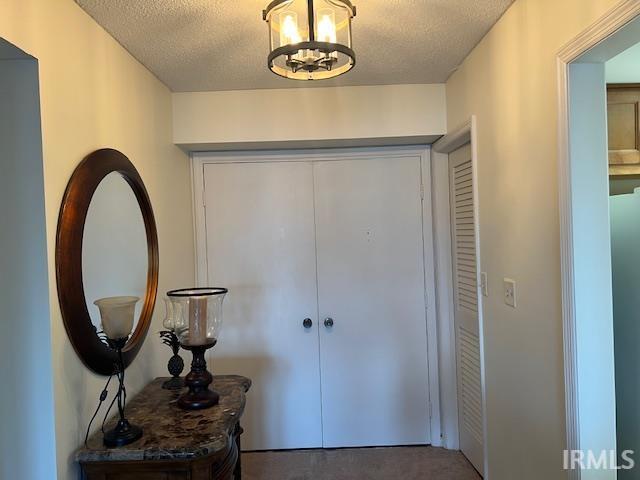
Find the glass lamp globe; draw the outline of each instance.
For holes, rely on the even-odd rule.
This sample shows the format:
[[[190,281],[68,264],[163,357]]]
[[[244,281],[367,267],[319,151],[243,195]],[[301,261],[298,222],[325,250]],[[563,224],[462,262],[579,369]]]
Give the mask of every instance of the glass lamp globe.
[[[194,288],[169,291],[166,295],[171,299],[173,326],[174,330],[182,345],[186,347],[192,347],[205,346],[209,348],[216,345],[222,323],[222,304],[228,290],[224,288]]]
[[[171,331],[175,331],[175,311],[176,309],[171,299],[167,297],[168,298],[164,298],[165,304],[165,316],[163,320],[163,325],[166,330]]]

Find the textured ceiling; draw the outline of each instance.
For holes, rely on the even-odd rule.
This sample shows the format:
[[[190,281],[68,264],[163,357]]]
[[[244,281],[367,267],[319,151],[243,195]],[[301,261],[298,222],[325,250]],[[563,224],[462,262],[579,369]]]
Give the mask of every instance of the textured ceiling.
[[[326,81],[304,82],[279,78],[267,69],[268,30],[260,15],[269,0],[76,0],[78,4],[109,32],[134,56],[175,92],[346,85],[364,85],[444,82],[514,0],[353,0],[359,12],[353,25],[353,46],[357,56],[357,64],[354,70],[338,78]]]

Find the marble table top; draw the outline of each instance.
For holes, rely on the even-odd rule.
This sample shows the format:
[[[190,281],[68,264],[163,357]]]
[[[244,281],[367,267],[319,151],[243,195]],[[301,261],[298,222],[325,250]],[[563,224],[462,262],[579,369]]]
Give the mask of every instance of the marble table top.
[[[211,388],[220,394],[220,403],[209,409],[194,411],[186,411],[179,408],[176,402],[182,391],[162,390],[161,385],[169,378],[156,378],[137,395],[126,404],[126,416],[129,421],[143,429],[143,437],[132,444],[123,447],[110,449],[103,446],[103,436],[100,429],[90,437],[86,445],[76,451],[76,460],[82,463],[119,461],[164,460],[176,460],[193,459],[213,454],[228,447],[233,430],[244,410],[245,402],[245,394],[251,386],[251,381],[244,376],[215,376]],[[105,431],[114,427],[117,420],[117,413],[105,425]]]

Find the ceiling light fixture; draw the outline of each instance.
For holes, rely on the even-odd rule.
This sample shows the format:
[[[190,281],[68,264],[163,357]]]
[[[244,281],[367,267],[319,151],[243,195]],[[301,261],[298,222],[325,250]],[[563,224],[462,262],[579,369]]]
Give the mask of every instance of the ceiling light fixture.
[[[356,14],[356,9],[349,0],[273,0],[263,12],[263,18],[269,25],[271,51],[268,57],[268,67],[274,73],[286,78],[301,80],[316,80],[332,78],[347,72],[355,66],[356,58],[352,46],[351,20]]]

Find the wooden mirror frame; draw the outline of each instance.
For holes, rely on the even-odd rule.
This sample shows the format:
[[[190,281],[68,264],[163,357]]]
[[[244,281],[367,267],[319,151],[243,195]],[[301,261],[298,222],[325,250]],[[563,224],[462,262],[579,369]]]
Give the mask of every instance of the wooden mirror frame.
[[[147,241],[148,263],[146,293],[139,320],[133,333],[123,351],[124,362],[126,367],[134,360],[144,341],[150,325],[157,295],[159,262],[157,230],[154,216],[149,197],[141,177],[129,159],[119,151],[111,149],[101,149],[90,154],[77,166],[70,179],[63,198],[58,221],[56,245],[56,273],[58,297],[65,328],[75,351],[86,366],[97,374],[112,375],[117,357],[116,352],[108,347],[99,339],[88,310],[84,290],[82,265],[83,237],[87,213],[94,193],[101,182],[109,173],[118,172],[130,186],[138,202],[144,222]]]

